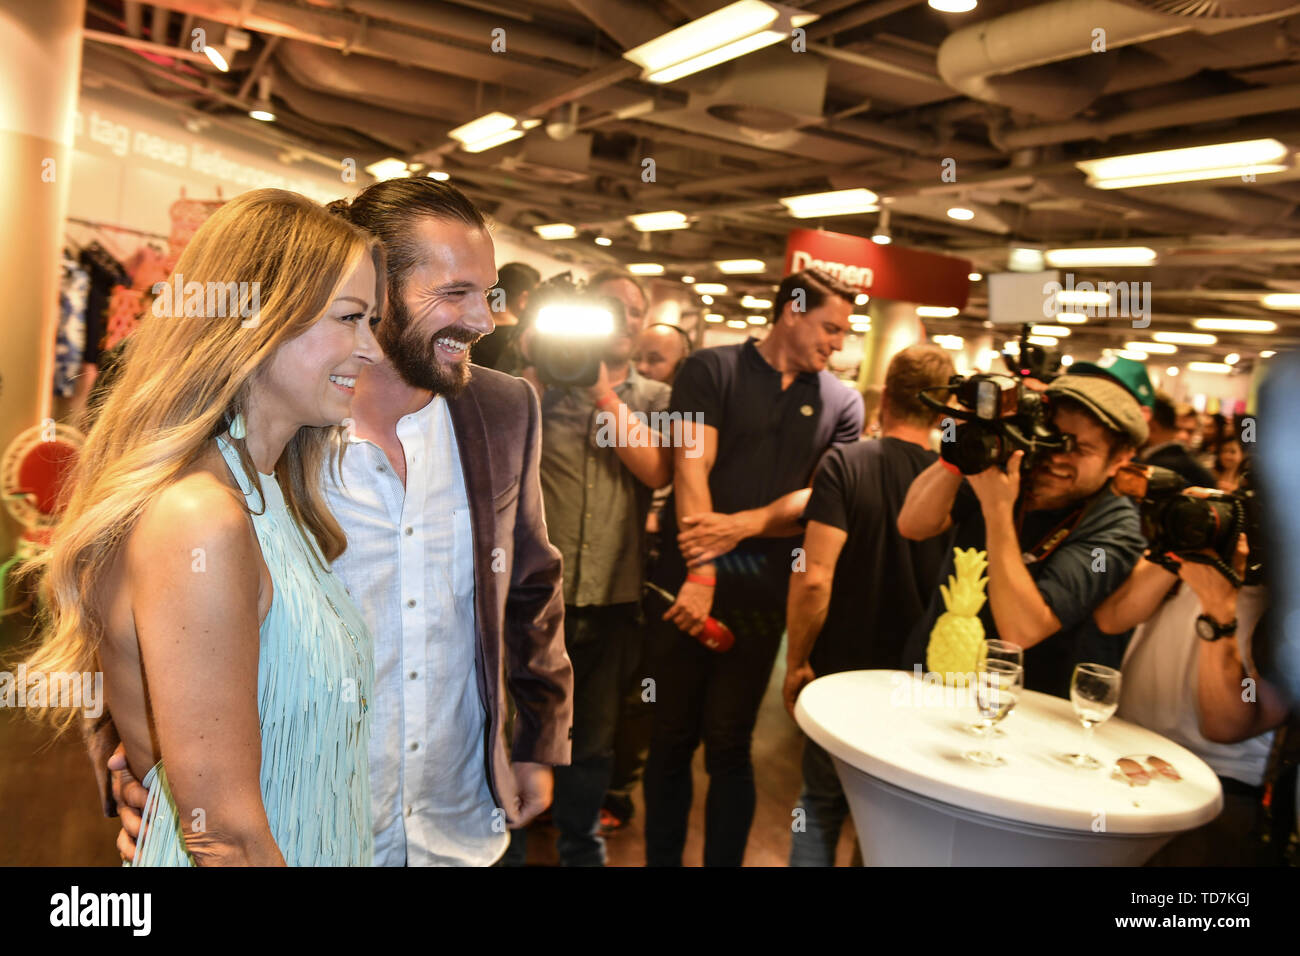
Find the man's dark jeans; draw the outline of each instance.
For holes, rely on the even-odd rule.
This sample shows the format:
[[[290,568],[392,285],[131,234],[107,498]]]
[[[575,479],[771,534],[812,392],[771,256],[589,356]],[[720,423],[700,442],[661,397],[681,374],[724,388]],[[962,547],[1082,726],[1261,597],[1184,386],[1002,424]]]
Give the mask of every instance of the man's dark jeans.
[[[649,652],[655,684],[654,727],[645,780],[647,864],[653,866],[681,866],[693,793],[691,764],[694,752],[703,739],[709,784],[706,806],[704,865],[709,866],[741,866],[757,801],[750,750],[753,730],[784,630],[783,608],[754,608],[753,602],[726,603],[720,591],[712,614],[733,630],[736,639],[731,651],[720,653],[710,650],[671,624],[657,620],[649,630]]]
[[[613,757],[614,733],[623,697],[629,654],[639,657],[640,607],[636,602],[605,606],[565,606],[565,643],[574,671],[574,715],[571,765],[554,767],[555,791],[551,817],[558,832],[557,846],[562,866],[603,866],[605,862],[605,842],[599,831],[600,811],[610,779]],[[525,855],[525,830],[516,830],[505,863],[522,865]]]

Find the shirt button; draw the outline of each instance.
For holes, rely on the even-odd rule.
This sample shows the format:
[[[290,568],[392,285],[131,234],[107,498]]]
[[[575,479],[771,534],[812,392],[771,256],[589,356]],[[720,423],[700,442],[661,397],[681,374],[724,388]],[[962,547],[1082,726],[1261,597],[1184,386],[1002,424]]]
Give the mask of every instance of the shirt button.
[[[385,465],[378,465],[376,470],[381,473],[388,471]]]
[[[413,807],[407,806],[405,811],[405,815],[409,817],[413,814]]]
[[[409,749],[412,751],[418,750],[418,743],[413,742],[409,745]]]
[[[414,671],[410,671],[409,677],[412,681],[418,678],[418,672]]]
[[[417,605],[415,599],[408,599],[407,604],[407,608],[413,608]]]
[[[408,526],[404,529],[404,533],[407,537],[413,535],[413,527]]]

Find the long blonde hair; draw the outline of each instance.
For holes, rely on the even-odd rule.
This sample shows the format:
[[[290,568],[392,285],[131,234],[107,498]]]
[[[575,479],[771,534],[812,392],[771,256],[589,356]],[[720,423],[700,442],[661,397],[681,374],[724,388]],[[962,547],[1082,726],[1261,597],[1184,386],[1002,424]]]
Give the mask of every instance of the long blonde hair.
[[[281,345],[306,331],[323,314],[364,255],[370,254],[376,271],[376,314],[382,314],[385,277],[383,251],[376,238],[296,193],[273,188],[246,192],[222,206],[193,236],[168,282],[172,289],[256,289],[259,309],[254,319],[237,307],[199,316],[185,307],[192,297],[166,294],[126,344],[120,379],[114,384],[85,442],[50,549],[24,569],[42,574],[43,641],[27,661],[28,672],[65,673],[94,670],[105,628],[97,590],[144,510],[210,447],[210,443],[247,404],[254,378]],[[301,427],[286,446],[274,469],[288,508],[300,526],[312,534],[330,562],[347,546],[343,531],[327,507],[320,485],[320,470],[337,427]],[[75,711],[36,706],[28,713],[63,730],[74,721]],[[257,472],[242,440],[231,441],[255,483]]]

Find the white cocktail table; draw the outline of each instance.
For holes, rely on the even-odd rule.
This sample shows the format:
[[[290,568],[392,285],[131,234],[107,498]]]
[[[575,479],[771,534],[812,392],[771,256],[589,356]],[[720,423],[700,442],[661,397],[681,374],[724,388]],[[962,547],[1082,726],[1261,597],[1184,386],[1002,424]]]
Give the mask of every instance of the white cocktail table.
[[[874,670],[838,673],[814,680],[799,695],[795,716],[804,733],[833,757],[850,805],[865,865],[975,866],[1034,865],[1140,865],[1177,834],[1212,821],[1222,809],[1222,789],[1214,772],[1190,751],[1162,736],[1115,717],[1096,728],[1090,751],[1107,766],[1099,771],[1077,770],[1059,757],[1084,746],[1083,730],[1068,700],[1030,691],[1024,692],[993,746],[1008,762],[1002,767],[984,767],[962,757],[964,752],[986,744],[965,729],[978,719],[968,690],[943,689],[903,671]],[[1174,783],[1155,776],[1148,786],[1131,786],[1112,777],[1112,768],[1117,757],[1150,753],[1171,763],[1183,779]]]

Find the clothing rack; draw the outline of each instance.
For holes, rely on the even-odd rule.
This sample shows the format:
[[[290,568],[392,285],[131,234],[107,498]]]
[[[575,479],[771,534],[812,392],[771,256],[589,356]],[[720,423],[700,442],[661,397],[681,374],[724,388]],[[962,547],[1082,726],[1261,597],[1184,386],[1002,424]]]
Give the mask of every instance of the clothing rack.
[[[169,235],[106,223],[99,222],[73,217],[68,217],[67,222],[97,229],[110,230],[164,241],[169,239]]]

